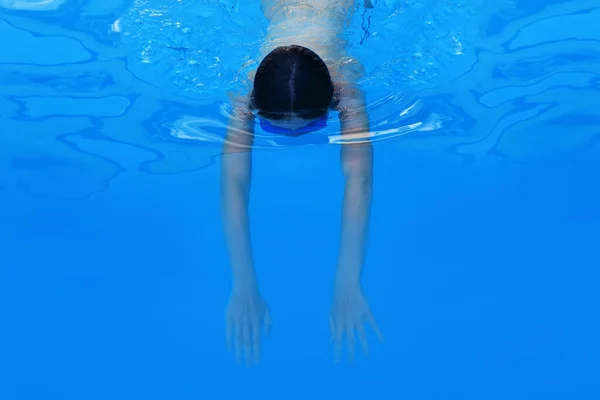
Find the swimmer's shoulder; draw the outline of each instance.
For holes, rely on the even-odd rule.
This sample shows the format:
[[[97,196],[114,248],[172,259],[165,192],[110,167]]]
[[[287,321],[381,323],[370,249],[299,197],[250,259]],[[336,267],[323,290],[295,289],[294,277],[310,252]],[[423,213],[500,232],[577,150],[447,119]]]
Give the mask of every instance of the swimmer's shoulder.
[[[231,116],[238,118],[254,118],[251,97],[250,93],[231,92],[228,94],[229,100],[229,104],[231,108]]]
[[[361,107],[364,103],[364,96],[362,91],[359,87],[359,83],[365,74],[365,69],[363,64],[358,59],[349,57],[345,53],[339,61],[330,67],[330,72],[334,83],[336,102],[336,109],[355,109]]]
[[[366,99],[363,90],[355,83],[335,83],[336,96],[334,109],[341,112],[355,112],[364,109],[366,105]]]

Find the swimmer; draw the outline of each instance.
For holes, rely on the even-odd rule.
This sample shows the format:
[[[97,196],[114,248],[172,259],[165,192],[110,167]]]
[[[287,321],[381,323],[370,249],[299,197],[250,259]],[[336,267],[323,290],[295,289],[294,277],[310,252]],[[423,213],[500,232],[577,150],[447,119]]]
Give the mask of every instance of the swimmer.
[[[379,338],[381,336],[362,291],[360,279],[364,262],[373,187],[373,150],[369,140],[370,130],[364,95],[358,87],[357,82],[363,72],[361,65],[346,54],[344,41],[340,38],[354,10],[354,0],[305,0],[296,2],[292,0],[263,0],[261,6],[264,14],[269,20],[267,39],[260,49],[261,64],[250,76],[253,85],[251,93],[247,98],[240,96],[233,99],[234,110],[229,123],[221,165],[221,202],[224,228],[233,276],[233,289],[227,310],[227,341],[230,348],[235,345],[238,360],[243,356],[248,361],[258,361],[262,327],[267,332],[271,323],[268,306],[259,291],[252,254],[248,211],[251,176],[251,152],[256,112],[263,130],[283,135],[295,137],[315,131],[325,124],[329,110],[338,110],[342,136],[364,138],[354,143],[343,144],[341,148],[341,166],[345,179],[341,238],[334,289],[334,299],[330,314],[330,325],[336,361],[340,356],[344,337],[350,358],[354,355],[356,333],[366,356],[367,346],[364,325],[370,323]],[[371,2],[366,2],[365,7],[372,7]]]

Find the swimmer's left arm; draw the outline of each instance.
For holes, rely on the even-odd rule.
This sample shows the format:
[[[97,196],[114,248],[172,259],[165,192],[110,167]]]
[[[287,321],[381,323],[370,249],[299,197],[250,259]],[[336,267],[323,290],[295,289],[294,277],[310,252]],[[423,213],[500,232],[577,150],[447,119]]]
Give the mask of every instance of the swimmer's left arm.
[[[334,299],[330,315],[330,324],[335,351],[335,359],[339,361],[344,335],[350,359],[354,358],[355,336],[357,332],[361,343],[364,355],[368,355],[368,348],[364,325],[369,323],[381,342],[383,338],[372,314],[367,300],[362,291],[361,274],[365,260],[366,248],[373,191],[373,149],[370,139],[371,133],[364,94],[352,85],[343,88],[339,106],[342,137],[348,139],[341,147],[341,164],[345,179],[345,184],[342,219],[341,243],[335,282]]]
[[[341,241],[336,280],[338,284],[359,284],[361,272],[365,259],[366,247],[373,190],[373,149],[369,139],[370,133],[370,128],[368,116],[366,112],[364,94],[358,90],[344,90],[347,94],[340,102],[340,119],[342,136],[364,138],[358,142],[343,144],[341,150],[341,164],[345,180],[345,187],[343,205]]]

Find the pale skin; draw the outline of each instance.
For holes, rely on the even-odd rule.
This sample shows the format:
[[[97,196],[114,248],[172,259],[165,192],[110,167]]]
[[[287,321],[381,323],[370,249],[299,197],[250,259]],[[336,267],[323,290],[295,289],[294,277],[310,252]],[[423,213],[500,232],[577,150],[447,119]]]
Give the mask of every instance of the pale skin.
[[[356,69],[344,71],[336,68],[334,63],[327,63],[339,97],[338,109],[342,135],[348,137],[358,135],[366,139],[357,143],[341,145],[340,161],[345,183],[343,202],[341,236],[334,289],[334,299],[330,314],[330,325],[336,360],[340,358],[343,341],[345,337],[350,360],[355,356],[355,334],[359,339],[364,355],[369,354],[364,326],[370,324],[378,337],[382,338],[361,288],[361,273],[364,265],[373,190],[373,147],[368,139],[370,130],[364,95],[354,84],[358,78]],[[268,333],[271,322],[268,306],[260,294],[253,258],[250,233],[249,206],[252,171],[252,148],[254,137],[254,116],[244,99],[240,97],[235,99],[234,112],[229,122],[221,165],[221,204],[225,235],[233,275],[233,290],[227,310],[227,343],[230,348],[235,347],[237,360],[244,358],[247,362],[258,361],[260,356],[261,332]],[[296,12],[297,20],[285,20],[269,11],[281,4],[263,0],[263,12],[272,21],[269,32],[274,38],[262,49],[268,53],[281,37],[281,29],[286,30],[288,43],[308,46],[326,61],[345,57],[344,50],[338,46],[327,46],[326,35],[337,35],[342,28],[340,18],[332,18],[331,25],[323,29],[323,15],[319,14],[318,27],[308,34],[304,28],[301,35],[289,36],[289,30],[298,20],[306,26],[301,13]],[[297,119],[292,116],[280,124],[302,126],[310,121]],[[303,15],[310,17],[318,5],[314,0]],[[348,0],[343,0],[335,5],[347,9],[353,4]]]

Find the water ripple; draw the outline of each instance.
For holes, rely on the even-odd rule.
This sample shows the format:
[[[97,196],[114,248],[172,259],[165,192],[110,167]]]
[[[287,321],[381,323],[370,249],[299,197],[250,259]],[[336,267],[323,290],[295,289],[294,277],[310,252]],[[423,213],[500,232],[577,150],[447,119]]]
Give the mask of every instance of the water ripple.
[[[119,32],[132,58],[128,66],[140,79],[150,82],[174,94],[198,99],[227,102],[227,92],[242,90],[248,83],[245,75],[248,68],[257,65],[253,57],[262,40],[267,23],[256,4],[228,8],[228,13],[211,1],[203,7],[193,6],[190,1],[182,1],[170,6],[157,1],[134,1],[132,7],[117,21],[114,29]],[[422,115],[418,121],[407,121],[407,110],[421,103],[414,99],[418,84],[431,83],[442,74],[439,70],[453,64],[453,58],[464,55],[469,41],[460,31],[466,26],[455,24],[450,30],[452,20],[473,12],[474,8],[466,3],[447,2],[433,7],[432,1],[424,1],[411,7],[403,3],[384,3],[366,17],[371,10],[356,14],[347,34],[351,50],[366,62],[367,73],[360,83],[371,93],[379,93],[369,98],[368,110],[373,130],[370,135],[373,141],[391,140],[412,132],[440,129],[448,118],[435,115]],[[175,140],[222,144],[228,116],[222,104],[207,115],[183,115],[165,135]],[[329,129],[324,132],[292,140],[258,131],[253,145],[257,148],[280,148],[327,144],[339,144],[347,140],[365,140],[365,138],[342,138],[333,117]],[[382,45],[389,47],[388,58],[382,60],[380,51]],[[397,41],[391,37],[399,34],[407,36],[407,40]],[[369,18],[367,41],[365,34],[365,18]],[[401,102],[415,100],[411,107]],[[415,22],[410,28],[406,24],[407,19]],[[408,60],[403,56],[408,52],[413,56]],[[370,52],[379,52],[375,58]],[[416,23],[423,23],[419,30]],[[443,38],[438,34],[444,30]]]
[[[0,44],[2,47],[0,54],[0,64],[20,64],[51,65],[75,63],[79,63],[91,60],[93,56],[83,48],[79,42],[70,38],[46,36],[47,37],[39,37],[31,33],[21,29],[16,28],[5,21],[0,20]],[[39,49],[33,52],[32,49]]]
[[[246,71],[257,63],[251,56],[263,37],[266,23],[256,2],[131,0],[0,1],[0,145],[0,190],[22,190],[35,195],[81,198],[106,190],[123,173],[134,171],[150,174],[181,174],[209,167],[219,158],[231,109],[227,94],[247,85]],[[367,94],[372,130],[369,139],[379,146],[393,145],[398,152],[421,150],[469,161],[524,162],[596,146],[600,143],[596,105],[600,87],[600,32],[594,26],[600,18],[600,6],[588,0],[532,2],[506,0],[490,3],[422,0],[417,2],[379,0],[373,8],[357,13],[346,38],[353,56],[365,62],[366,75],[360,82]],[[339,145],[348,141],[364,141],[366,137],[341,136],[335,112],[325,130],[296,140],[256,131],[255,147],[263,150],[310,146]]]
[[[55,10],[62,6],[67,0],[0,0],[0,7],[11,9],[21,10],[36,11],[42,11]]]

